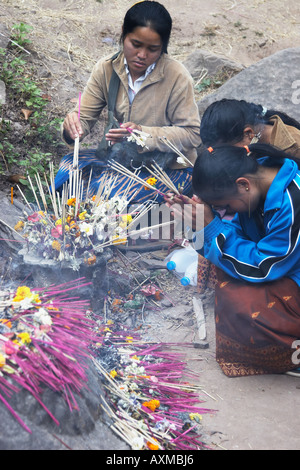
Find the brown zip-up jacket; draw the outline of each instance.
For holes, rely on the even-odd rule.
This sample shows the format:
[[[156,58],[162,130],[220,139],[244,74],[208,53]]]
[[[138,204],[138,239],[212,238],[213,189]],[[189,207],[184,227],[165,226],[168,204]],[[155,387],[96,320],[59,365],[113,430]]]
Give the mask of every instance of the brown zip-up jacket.
[[[275,115],[268,120],[273,123],[273,125],[270,142],[270,144],[276,147],[281,149],[292,156],[300,160],[300,130],[295,127],[284,124],[280,117]]]
[[[115,108],[115,117],[119,123],[130,121],[142,126],[142,130],[151,135],[146,143],[149,150],[138,147],[140,152],[158,150],[170,153],[170,149],[158,138],[166,136],[193,164],[197,156],[196,149],[200,144],[200,119],[195,98],[192,78],[186,68],[180,63],[166,54],[162,54],[153,70],[146,78],[130,106],[128,94],[128,80],[124,64],[124,56],[122,52],[113,60],[109,58],[98,61],[94,67],[81,98],[80,119],[84,134],[83,138],[88,134],[98,119],[108,100],[108,89],[113,67],[121,80]],[[177,163],[175,159],[170,168],[180,168],[185,165]],[[74,111],[79,111],[77,106]]]

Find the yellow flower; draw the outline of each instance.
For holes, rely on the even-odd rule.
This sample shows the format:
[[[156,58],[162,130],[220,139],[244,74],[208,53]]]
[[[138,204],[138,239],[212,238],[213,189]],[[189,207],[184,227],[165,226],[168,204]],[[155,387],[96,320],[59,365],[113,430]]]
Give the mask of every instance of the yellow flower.
[[[52,248],[57,251],[60,251],[61,247],[61,244],[56,240],[55,239],[52,243]]]
[[[114,324],[113,320],[108,320],[107,323],[107,325],[110,325]]]
[[[128,336],[127,338],[126,336],[126,342],[131,343],[133,341],[133,337]]]
[[[20,302],[26,298],[28,298],[34,302],[36,303],[40,303],[41,301],[38,294],[36,294],[32,293],[29,287],[25,286],[20,286],[22,287],[18,287],[16,294],[13,300],[13,302]]]
[[[67,200],[67,205],[72,206],[74,206],[76,202],[76,198],[71,198]]]
[[[13,302],[19,302],[25,299],[25,298],[29,298],[33,295],[32,294],[29,287],[25,286],[19,286],[17,290],[16,295],[13,300]]]
[[[125,215],[122,216],[122,221],[127,223],[128,224],[132,222],[132,216],[129,214]]]
[[[152,186],[156,186],[155,185],[157,181],[157,179],[153,177],[149,177],[151,178],[148,178],[148,180],[146,180],[147,183]]]
[[[61,219],[57,219],[55,223],[55,226],[62,225],[62,220]]]
[[[36,303],[41,303],[41,301],[38,294],[35,294],[33,297],[33,301]]]
[[[115,244],[124,244],[124,246],[127,242],[127,238],[122,238],[115,236],[117,237],[113,237],[113,239],[112,243]]]
[[[6,361],[5,357],[1,354],[0,355],[0,368],[4,366],[6,362]]]
[[[202,416],[198,413],[190,413],[189,416],[191,420],[195,420],[198,421],[202,420]]]
[[[17,337],[20,338],[22,344],[30,344],[31,340],[30,336],[28,332],[25,332],[17,334]]]
[[[19,221],[19,223],[18,221],[14,228],[17,232],[22,231],[22,230],[24,227],[24,223],[23,221]]]
[[[134,360],[139,361],[140,359],[135,355],[131,358]]]
[[[117,376],[117,372],[115,370],[111,370],[113,371],[110,371],[110,376],[113,378]]]
[[[87,212],[88,211],[84,211],[79,214],[79,219],[81,220],[85,220],[85,215]]]

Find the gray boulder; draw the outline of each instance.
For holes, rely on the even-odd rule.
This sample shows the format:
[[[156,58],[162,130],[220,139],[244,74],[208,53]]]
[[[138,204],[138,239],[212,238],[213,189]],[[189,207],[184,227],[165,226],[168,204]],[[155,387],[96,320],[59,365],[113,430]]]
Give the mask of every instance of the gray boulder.
[[[199,49],[190,54],[187,58],[183,63],[190,73],[196,82],[205,72],[207,78],[212,78],[218,76],[219,72],[224,72],[231,73],[229,72],[237,73],[243,70],[244,66],[219,55],[217,55],[205,50]]]
[[[242,99],[263,105],[263,106],[285,112],[292,117],[300,121],[300,47],[296,47],[280,51],[250,66],[239,73],[229,80],[215,92],[207,96],[198,102],[200,116],[202,116],[206,108],[212,103],[223,98]]]

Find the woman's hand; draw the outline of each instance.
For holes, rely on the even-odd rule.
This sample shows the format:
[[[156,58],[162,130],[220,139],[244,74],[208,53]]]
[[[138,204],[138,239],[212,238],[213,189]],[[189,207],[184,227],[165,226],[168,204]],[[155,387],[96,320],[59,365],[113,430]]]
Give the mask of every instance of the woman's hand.
[[[63,127],[66,137],[74,141],[77,137],[81,137],[83,135],[83,131],[81,126],[80,121],[78,118],[78,113],[76,112],[70,112],[66,117],[63,123]]]
[[[106,140],[110,141],[112,145],[116,143],[121,142],[125,139],[130,136],[130,130],[127,129],[134,129],[141,130],[141,126],[137,125],[134,123],[130,122],[126,122],[126,123],[121,124],[120,128],[118,128],[110,129],[106,135]]]
[[[177,218],[183,220],[184,216],[184,223],[192,228],[193,232],[202,229],[204,223],[204,226],[208,225],[214,218],[214,215],[212,211],[210,206],[195,195],[191,199],[187,196],[183,195],[177,195],[169,192],[165,198],[166,205],[171,208],[174,214],[175,220],[177,216]],[[199,205],[204,205],[204,221],[203,218],[202,211],[199,210]]]

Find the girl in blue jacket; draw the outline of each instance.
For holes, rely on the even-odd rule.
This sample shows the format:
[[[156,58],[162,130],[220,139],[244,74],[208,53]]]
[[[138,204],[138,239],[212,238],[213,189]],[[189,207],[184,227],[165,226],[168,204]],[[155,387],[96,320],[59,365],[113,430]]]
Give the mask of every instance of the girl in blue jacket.
[[[297,350],[300,345],[300,174],[297,163],[281,151],[268,145],[257,144],[247,147],[221,146],[202,150],[193,169],[193,187],[195,195],[192,200],[183,196],[184,203],[193,203],[195,210],[200,202],[204,207],[204,230],[194,233],[194,247],[216,266],[218,281],[216,288],[216,305],[215,309],[216,323],[217,359],[224,373],[229,376],[237,376],[294,371],[299,364]],[[232,220],[222,220],[218,214],[219,208],[234,216]],[[180,203],[180,199],[174,197],[172,202]],[[194,228],[196,221],[196,214],[192,222]]]

